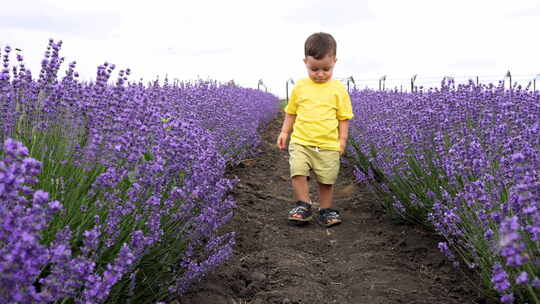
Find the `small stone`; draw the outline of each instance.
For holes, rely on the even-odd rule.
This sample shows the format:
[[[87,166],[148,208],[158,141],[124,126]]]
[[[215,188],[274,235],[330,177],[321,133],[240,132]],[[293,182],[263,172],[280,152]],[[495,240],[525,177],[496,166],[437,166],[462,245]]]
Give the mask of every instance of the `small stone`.
[[[290,304],[291,302],[292,301],[288,298],[284,298],[282,302],[282,304]]]
[[[266,279],[266,275],[264,273],[260,272],[253,272],[251,276],[252,280],[257,281],[264,281]]]

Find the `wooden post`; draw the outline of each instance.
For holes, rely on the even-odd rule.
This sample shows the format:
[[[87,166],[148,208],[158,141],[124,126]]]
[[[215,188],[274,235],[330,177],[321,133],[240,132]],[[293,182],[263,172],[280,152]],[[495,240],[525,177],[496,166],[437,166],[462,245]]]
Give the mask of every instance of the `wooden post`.
[[[289,78],[286,82],[286,96],[287,100],[286,98],[287,102],[289,99],[289,93],[288,95],[289,88],[288,90],[289,83],[290,83],[294,85],[295,83],[293,79],[291,78]]]
[[[509,89],[511,93],[512,90],[512,78],[510,70],[509,72],[508,70],[505,76],[509,78]]]
[[[386,75],[385,75],[380,78],[379,79],[379,91],[381,90],[385,90],[385,85]]]
[[[350,92],[350,82],[352,82],[355,89],[356,89],[356,85],[353,77],[351,76],[347,78],[347,91]]]
[[[289,98],[288,93],[288,83],[290,82],[286,81],[286,99],[288,103]]]
[[[411,79],[411,93],[414,92],[414,83],[417,76],[417,74],[415,74]]]

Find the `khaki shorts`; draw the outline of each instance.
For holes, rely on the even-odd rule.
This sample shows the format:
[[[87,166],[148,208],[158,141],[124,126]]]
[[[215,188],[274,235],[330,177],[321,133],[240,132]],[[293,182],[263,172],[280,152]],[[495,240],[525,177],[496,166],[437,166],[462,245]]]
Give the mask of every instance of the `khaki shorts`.
[[[339,151],[329,150],[322,150],[317,147],[300,145],[300,144],[291,143],[289,146],[289,153],[290,175],[292,177],[299,175],[309,177],[311,169],[313,171],[318,182],[324,184],[334,184],[337,178],[340,166],[340,156]]]

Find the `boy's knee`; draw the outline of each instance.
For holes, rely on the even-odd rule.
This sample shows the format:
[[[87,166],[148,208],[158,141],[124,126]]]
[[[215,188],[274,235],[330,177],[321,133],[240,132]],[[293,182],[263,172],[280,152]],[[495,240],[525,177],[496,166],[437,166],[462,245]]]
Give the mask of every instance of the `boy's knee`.
[[[319,188],[326,189],[331,189],[333,186],[333,184],[327,183],[323,183],[319,181],[317,182],[319,183],[317,183],[319,187]]]

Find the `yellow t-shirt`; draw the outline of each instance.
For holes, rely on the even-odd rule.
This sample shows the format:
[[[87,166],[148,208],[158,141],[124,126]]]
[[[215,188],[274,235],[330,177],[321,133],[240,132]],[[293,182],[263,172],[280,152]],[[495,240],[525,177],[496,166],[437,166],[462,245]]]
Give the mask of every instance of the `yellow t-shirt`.
[[[323,83],[317,83],[308,78],[303,78],[297,82],[291,93],[291,97],[285,109],[286,113],[296,115],[296,119],[294,125],[291,137],[291,143],[296,143],[309,146],[315,146],[324,149],[340,151],[338,126],[339,124],[338,120],[347,120],[353,118],[352,108],[351,104],[350,97],[344,85],[339,80],[333,80]]]

